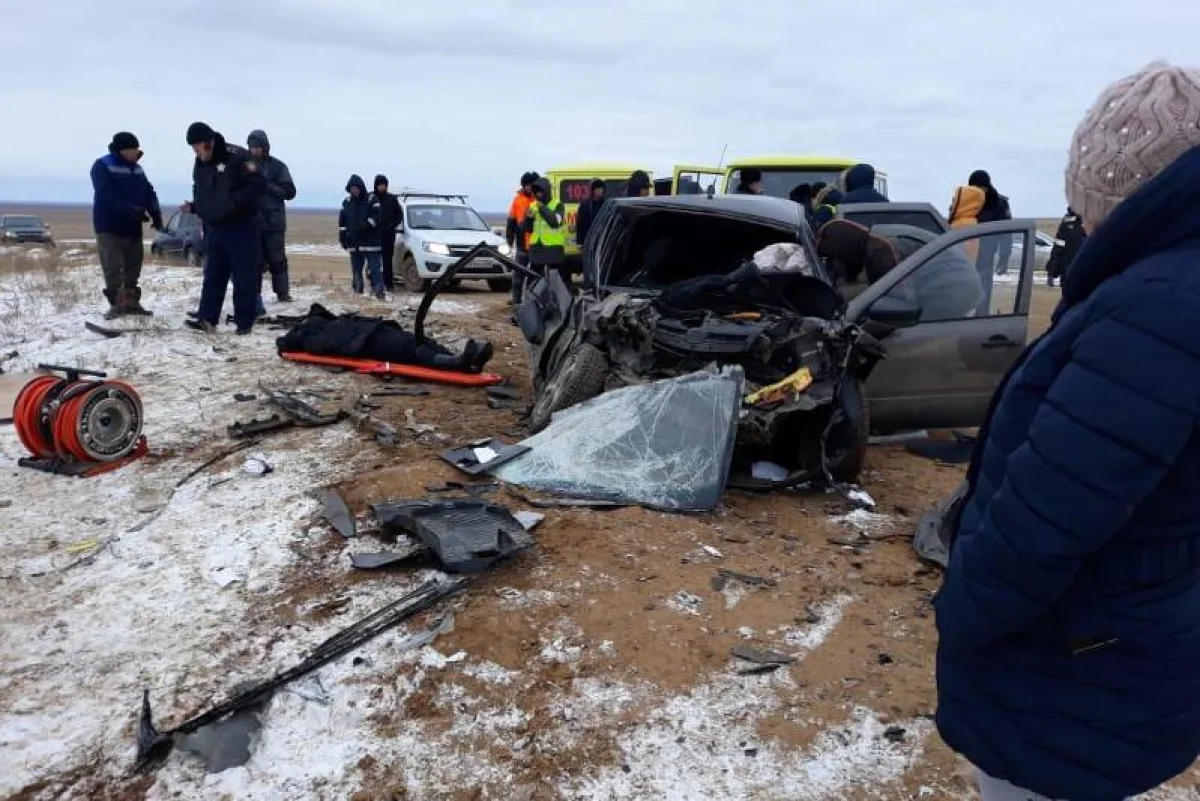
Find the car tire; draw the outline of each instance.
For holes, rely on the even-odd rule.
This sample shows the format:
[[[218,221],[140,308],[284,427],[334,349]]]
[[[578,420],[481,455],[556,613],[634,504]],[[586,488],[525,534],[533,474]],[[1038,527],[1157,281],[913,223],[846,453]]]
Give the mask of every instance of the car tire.
[[[827,466],[833,478],[838,482],[853,483],[857,481],[865,463],[868,448],[869,426],[869,407],[866,393],[861,380],[847,376],[839,397],[839,408],[842,418],[829,432],[829,441],[837,450],[827,457]]]
[[[404,257],[401,277],[405,288],[410,292],[422,294],[426,292],[431,284],[431,281],[421,278],[415,258],[410,253]]]
[[[548,425],[554,413],[581,403],[599,395],[603,390],[609,367],[608,360],[604,353],[594,346],[584,343],[574,348],[565,358],[557,372],[543,384],[531,411],[529,427],[531,432],[536,433]]]
[[[503,278],[501,279],[487,279],[487,285],[490,291],[495,292],[506,292],[511,291],[513,284],[512,279]]]

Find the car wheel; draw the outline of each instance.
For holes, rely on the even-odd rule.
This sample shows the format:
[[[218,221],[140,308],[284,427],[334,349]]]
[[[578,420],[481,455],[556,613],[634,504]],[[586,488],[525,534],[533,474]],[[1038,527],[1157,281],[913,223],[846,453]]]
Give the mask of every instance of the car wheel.
[[[869,431],[869,414],[867,398],[861,381],[847,376],[839,397],[839,408],[835,413],[841,417],[830,430],[827,441],[827,467],[835,480],[848,483],[856,482],[863,468],[867,454]]]
[[[409,292],[418,293],[423,293],[427,291],[431,283],[430,281],[421,278],[415,258],[410,254],[405,256],[403,263],[402,278],[405,287]]]
[[[530,415],[530,430],[535,433],[545,428],[549,423],[553,414],[599,395],[603,389],[609,366],[606,356],[595,346],[585,343],[576,347],[568,354],[557,372],[541,387]]]
[[[490,291],[497,292],[507,292],[512,290],[512,279],[502,278],[504,279],[487,279],[487,285]]]

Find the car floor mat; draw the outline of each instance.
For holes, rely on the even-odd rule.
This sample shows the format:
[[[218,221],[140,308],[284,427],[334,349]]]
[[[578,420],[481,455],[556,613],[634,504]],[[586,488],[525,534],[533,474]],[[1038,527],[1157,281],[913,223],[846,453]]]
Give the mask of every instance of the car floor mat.
[[[457,499],[447,500],[383,502],[372,505],[372,509],[384,530],[398,530],[414,536],[431,549],[441,565],[448,571],[462,573],[478,572],[531,546],[534,540],[506,507],[478,500]]]

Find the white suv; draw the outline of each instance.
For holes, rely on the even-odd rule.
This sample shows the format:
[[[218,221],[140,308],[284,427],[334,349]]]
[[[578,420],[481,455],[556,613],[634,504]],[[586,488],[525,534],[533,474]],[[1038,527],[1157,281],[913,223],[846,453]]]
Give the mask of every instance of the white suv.
[[[397,233],[393,264],[395,277],[411,292],[424,292],[445,269],[481,242],[488,244],[507,257],[512,255],[503,237],[494,232],[477,211],[468,204],[466,196],[403,191],[398,196],[403,213],[403,223]],[[492,291],[508,291],[513,283],[510,270],[493,259],[484,257],[475,259],[458,274],[465,280],[485,280]]]

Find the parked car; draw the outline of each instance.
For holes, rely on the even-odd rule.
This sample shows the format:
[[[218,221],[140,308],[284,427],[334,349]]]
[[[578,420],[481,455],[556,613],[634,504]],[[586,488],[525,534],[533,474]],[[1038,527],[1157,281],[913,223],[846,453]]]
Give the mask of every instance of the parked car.
[[[199,266],[203,264],[205,252],[205,245],[202,222],[198,215],[183,211],[177,211],[156,235],[150,247],[151,254],[183,258],[188,264]]]
[[[13,214],[0,216],[0,238],[5,244],[24,243],[43,243],[54,246],[50,225],[39,217],[31,215],[19,215]]]
[[[510,256],[511,252],[503,236],[495,232],[475,209],[468,204],[466,196],[410,192],[400,192],[399,199],[403,215],[403,223],[397,233],[393,265],[395,274],[410,292],[424,292],[445,269],[482,241],[505,256]],[[464,280],[485,280],[492,291],[508,291],[512,285],[512,277],[508,267],[495,259],[478,257],[461,273]]]
[[[765,196],[671,196],[616,200],[606,204],[589,238],[583,267],[592,287],[574,295],[553,275],[531,287],[516,316],[529,346],[534,388],[533,427],[546,426],[552,414],[617,386],[676,375],[712,364],[742,364],[750,393],[802,366],[809,368],[814,382],[795,401],[765,408],[746,406],[739,430],[740,461],[768,458],[799,474],[821,475],[825,461],[836,479],[851,480],[861,468],[868,434],[980,424],[993,391],[1026,342],[1031,281],[1024,280],[991,298],[1000,307],[1012,302],[1007,312],[945,320],[924,319],[919,296],[909,291],[953,248],[958,255],[982,236],[1010,236],[1032,241],[1036,225],[1031,221],[1005,221],[940,234],[849,300],[836,289],[816,254],[812,235],[797,203]],[[767,245],[783,242],[800,246],[809,267],[803,276],[737,276],[748,258]],[[745,279],[751,290],[731,298],[728,290]],[[679,309],[680,289],[699,304]],[[1032,271],[1032,259],[1021,270]]]

